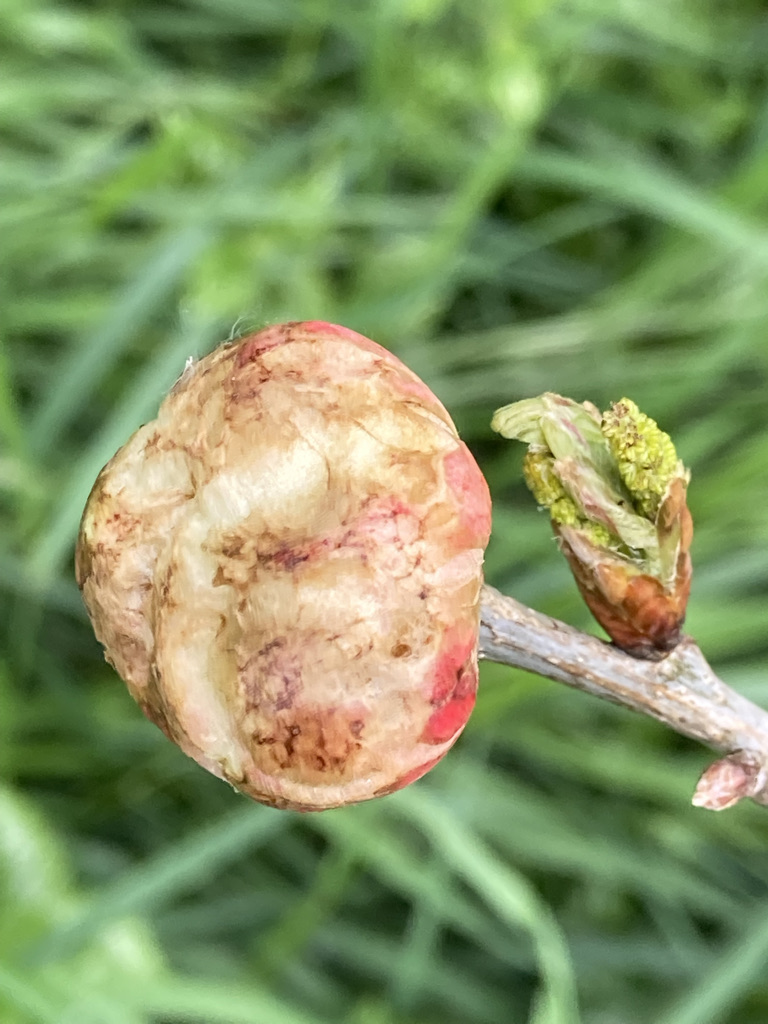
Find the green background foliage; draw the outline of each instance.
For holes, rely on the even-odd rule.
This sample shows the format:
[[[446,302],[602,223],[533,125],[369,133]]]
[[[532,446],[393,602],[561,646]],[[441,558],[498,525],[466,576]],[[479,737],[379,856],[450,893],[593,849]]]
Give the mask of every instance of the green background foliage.
[[[153,410],[186,361],[233,333],[285,319],[331,319],[370,335],[402,356],[445,401],[488,476],[496,504],[488,579],[529,605],[593,629],[547,529],[521,485],[521,452],[488,430],[494,407],[550,389],[604,405],[627,394],[671,433],[693,473],[695,583],[688,624],[723,677],[754,700],[768,702],[768,440],[765,396],[768,373],[768,18],[759,0],[61,0],[4,0],[0,20],[0,1022],[19,1024],[766,1024],[768,1009],[768,811],[747,805],[719,816],[690,808],[688,799],[708,752],[653,723],[522,673],[485,665],[477,711],[455,751],[426,779],[392,798],[320,815],[295,815],[251,805],[187,760],[140,714],[100,655],[72,580],[72,550],[80,511],[97,469]]]

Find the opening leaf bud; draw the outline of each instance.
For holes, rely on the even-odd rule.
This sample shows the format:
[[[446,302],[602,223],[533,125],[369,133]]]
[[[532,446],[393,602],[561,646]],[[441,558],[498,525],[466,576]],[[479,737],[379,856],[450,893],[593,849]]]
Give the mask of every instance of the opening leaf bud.
[[[548,393],[498,409],[491,426],[504,437],[523,441],[529,445],[523,464],[524,477],[538,504],[549,511],[553,529],[583,597],[593,614],[618,646],[638,656],[655,657],[672,648],[678,643],[690,589],[692,522],[686,502],[689,473],[678,458],[672,440],[630,400],[624,398],[602,414],[590,402],[581,404],[556,394]]]

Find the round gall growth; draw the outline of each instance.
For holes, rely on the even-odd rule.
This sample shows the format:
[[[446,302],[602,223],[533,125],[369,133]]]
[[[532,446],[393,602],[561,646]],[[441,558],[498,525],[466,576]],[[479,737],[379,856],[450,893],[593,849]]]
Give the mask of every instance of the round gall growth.
[[[190,366],[160,407],[157,419],[141,428],[101,471],[84,512],[77,551],[77,578],[96,633],[109,659],[149,718],[192,758],[254,799],[274,806],[310,810],[344,805],[392,792],[422,776],[449,750],[471,714],[477,685],[477,647],[482,561],[490,530],[490,500],[485,480],[442,405],[424,384],[392,354],[352,330],[312,321],[275,326],[222,347]]]

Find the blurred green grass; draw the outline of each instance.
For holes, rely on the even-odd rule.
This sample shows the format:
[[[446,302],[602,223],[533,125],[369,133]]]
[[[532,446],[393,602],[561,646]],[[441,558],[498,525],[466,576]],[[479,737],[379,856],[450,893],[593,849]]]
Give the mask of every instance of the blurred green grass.
[[[604,404],[627,393],[669,430],[692,469],[696,575],[688,625],[723,676],[753,699],[768,704],[768,414],[768,74],[768,15],[758,1],[474,0],[144,0],[6,0],[0,11],[0,1008],[1,1024],[561,1024],[763,1024],[768,1017],[768,816],[745,806],[716,817],[689,807],[689,795],[708,754],[657,725],[526,675],[487,664],[477,711],[454,754],[417,786],[380,802],[314,816],[296,816],[249,805],[183,758],[140,715],[102,660],[72,581],[71,553],[80,511],[97,469],[156,405],[185,363],[234,331],[286,319],[331,319],[370,335],[400,354],[445,401],[488,476],[496,502],[488,578],[532,606],[592,629],[543,523],[520,485],[520,454],[488,431],[495,406],[549,389]]]

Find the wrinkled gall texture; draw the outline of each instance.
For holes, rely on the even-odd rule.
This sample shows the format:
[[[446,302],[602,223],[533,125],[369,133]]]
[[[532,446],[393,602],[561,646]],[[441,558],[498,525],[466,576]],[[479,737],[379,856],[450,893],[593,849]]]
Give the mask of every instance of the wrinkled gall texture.
[[[421,777],[448,751],[468,719],[475,700],[481,566],[490,526],[490,501],[485,480],[442,405],[420,380],[388,351],[349,330],[324,323],[295,323],[273,327],[222,347],[188,368],[160,408],[157,420],[142,427],[101,471],[85,509],[77,551],[77,577],[98,638],[144,712],[191,757],[256,800],[279,807],[323,809],[387,794]]]

